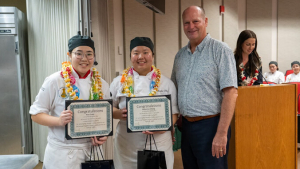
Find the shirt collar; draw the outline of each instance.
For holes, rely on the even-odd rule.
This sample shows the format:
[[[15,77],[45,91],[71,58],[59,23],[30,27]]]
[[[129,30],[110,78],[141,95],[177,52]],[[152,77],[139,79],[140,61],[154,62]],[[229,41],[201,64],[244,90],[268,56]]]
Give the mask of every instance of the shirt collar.
[[[78,72],[74,69],[74,66],[73,69],[74,71],[72,73],[75,78],[84,79],[86,79],[90,74],[90,70],[88,70],[88,72],[82,77],[80,76]]]
[[[271,72],[269,73],[274,75],[278,72],[276,70],[274,73]]]
[[[148,73],[147,73],[146,77],[150,77],[148,76],[152,77],[151,76],[154,71],[152,67],[151,66],[151,71]],[[135,77],[139,77],[140,76],[139,73],[137,73],[133,68],[133,74]]]
[[[195,52],[196,50],[201,51],[202,50],[208,40],[212,38],[211,37],[209,33],[208,32],[205,38],[204,38],[200,44],[196,47]],[[190,42],[189,40],[187,47],[187,51],[191,53],[190,46]]]

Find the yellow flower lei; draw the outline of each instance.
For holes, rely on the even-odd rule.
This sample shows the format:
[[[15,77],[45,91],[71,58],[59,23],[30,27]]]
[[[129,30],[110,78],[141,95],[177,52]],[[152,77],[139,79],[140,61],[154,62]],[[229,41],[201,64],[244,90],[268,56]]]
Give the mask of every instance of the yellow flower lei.
[[[128,97],[135,97],[133,88],[134,84],[133,77],[133,67],[128,67],[127,69],[123,70],[122,77],[120,81],[123,87],[122,93],[125,94],[127,94]],[[154,96],[158,90],[158,88],[160,84],[161,74],[160,69],[158,69],[154,66],[152,64],[152,67],[154,71],[151,78],[152,78],[152,83],[151,81],[150,86],[151,92],[150,90],[149,96]]]
[[[75,79],[71,74],[73,70],[71,63],[68,61],[62,63],[61,75],[62,75],[64,80],[66,84],[67,90],[68,95],[71,100],[77,100],[78,98],[79,97],[75,95],[79,91],[74,91],[72,86],[75,84]],[[103,99],[102,86],[101,77],[96,69],[97,68],[92,68],[92,69],[91,75],[92,85],[90,89],[90,93],[89,100],[98,100]]]

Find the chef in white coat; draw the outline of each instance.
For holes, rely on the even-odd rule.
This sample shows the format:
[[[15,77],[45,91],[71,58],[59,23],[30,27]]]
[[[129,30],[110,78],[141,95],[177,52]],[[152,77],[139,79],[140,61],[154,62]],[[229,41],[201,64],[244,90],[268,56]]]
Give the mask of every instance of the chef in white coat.
[[[299,61],[295,61],[291,63],[291,68],[292,66],[293,73],[288,75],[286,78],[286,82],[300,82],[300,72],[299,74],[300,70],[300,63]]]
[[[65,110],[65,100],[74,100],[78,99],[89,100],[91,93],[94,95],[93,100],[104,99],[110,98],[109,87],[108,83],[104,81],[101,77],[97,75],[97,71],[92,67],[95,60],[95,52],[94,43],[89,36],[76,35],[70,39],[68,43],[69,51],[67,54],[70,59],[70,62],[63,62],[61,71],[56,72],[46,78],[34,102],[31,106],[29,112],[33,121],[41,125],[48,126],[49,130],[47,139],[48,143],[46,147],[43,165],[44,169],[81,169],[81,163],[88,159],[90,152],[91,145],[101,145],[106,141],[107,137],[97,137],[81,139],[66,140],[65,135],[65,125],[72,121],[72,111],[68,110]],[[97,93],[90,92],[92,87],[98,87],[99,91]],[[94,83],[96,78],[98,83]]]
[[[175,123],[177,119],[177,115],[179,112],[177,105],[177,97],[175,85],[173,83],[170,79],[160,74],[160,70],[153,65],[154,61],[153,44],[150,38],[144,37],[137,37],[132,39],[130,45],[130,54],[132,66],[124,70],[122,76],[119,76],[114,79],[110,86],[110,90],[114,104],[114,108],[113,115],[115,119],[120,119],[117,128],[114,141],[114,163],[116,169],[133,169],[137,168],[137,151],[144,149],[146,137],[147,134],[153,134],[159,151],[165,151],[166,162],[168,169],[173,169],[174,158],[171,132],[169,131],[150,132],[148,131],[131,133],[127,133],[126,118],[127,118],[126,103],[126,96],[143,96],[164,95],[171,94],[172,103],[173,123]],[[152,148],[155,147],[152,141]],[[148,142],[147,148],[149,148],[149,140]]]
[[[269,82],[274,82],[272,83],[280,84],[284,82],[285,81],[284,76],[284,74],[283,73],[279,71],[278,64],[276,61],[271,61],[269,64],[269,70],[270,70],[269,72],[265,72],[264,74],[264,78]]]

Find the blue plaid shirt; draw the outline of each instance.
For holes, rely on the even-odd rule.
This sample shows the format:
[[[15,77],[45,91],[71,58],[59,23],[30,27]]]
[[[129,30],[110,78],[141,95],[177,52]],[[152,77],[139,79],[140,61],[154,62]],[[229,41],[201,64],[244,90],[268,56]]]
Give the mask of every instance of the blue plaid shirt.
[[[178,102],[179,110],[182,115],[191,117],[212,115],[220,113],[222,100],[223,99],[222,90],[227,87],[233,87],[237,88],[237,76],[234,56],[232,50],[224,43],[211,38],[209,34],[208,34],[199,45],[198,45],[193,54],[189,48],[190,44],[184,47],[176,54],[171,78],[178,90]]]

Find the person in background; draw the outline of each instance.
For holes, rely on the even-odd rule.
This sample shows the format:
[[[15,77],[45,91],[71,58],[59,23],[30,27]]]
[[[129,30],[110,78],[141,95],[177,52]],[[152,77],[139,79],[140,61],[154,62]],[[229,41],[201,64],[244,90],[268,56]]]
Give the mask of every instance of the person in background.
[[[298,61],[293,61],[291,64],[291,65],[293,72],[294,73],[290,74],[286,77],[286,81],[287,83],[290,82],[300,82],[300,72],[299,74],[300,70],[300,62]]]
[[[269,64],[269,68],[270,72],[266,72],[264,73],[264,77],[267,82],[274,82],[272,83],[280,84],[284,82],[285,81],[284,78],[284,74],[281,72],[277,70],[279,70],[278,65],[279,64],[275,61],[271,61]]]
[[[49,130],[47,139],[48,143],[46,147],[43,165],[43,169],[81,169],[81,164],[87,160],[91,149],[91,145],[102,145],[107,139],[107,137],[96,137],[79,139],[67,140],[65,137],[65,125],[71,122],[73,117],[73,112],[70,110],[65,110],[65,100],[75,100],[79,99],[90,100],[110,99],[109,87],[108,83],[101,78],[98,72],[95,68],[92,68],[95,60],[95,50],[93,40],[87,36],[76,35],[71,38],[68,43],[69,51],[67,54],[71,62],[63,62],[61,71],[56,72],[46,78],[36,97],[34,102],[31,106],[29,112],[33,121],[41,125],[48,126]],[[98,91],[91,90],[98,87]]]
[[[208,23],[208,19],[205,15],[204,9],[198,6],[189,6],[182,14],[183,26],[185,34],[189,40],[188,44],[177,52],[175,58],[171,78],[178,90],[178,105],[182,119],[182,140],[181,145],[183,165],[185,169],[227,169],[227,154],[229,149],[230,131],[230,124],[234,111],[237,95],[237,84],[235,62],[232,50],[224,43],[214,39],[205,31]]]
[[[263,77],[261,73],[262,71],[262,64],[259,56],[256,50],[257,50],[257,40],[256,35],[253,31],[249,30],[245,30],[240,33],[240,34],[237,41],[236,49],[234,53],[235,58],[236,62],[236,66],[238,83],[239,86],[246,86],[259,85],[263,83]]]
[[[177,94],[175,86],[171,80],[162,75],[159,69],[153,66],[154,60],[154,55],[153,51],[154,45],[150,38],[146,37],[136,37],[130,41],[130,57],[132,65],[123,71],[122,76],[119,76],[114,79],[110,86],[110,91],[112,94],[113,103],[114,107],[113,114],[114,119],[120,119],[120,120],[117,126],[114,142],[114,164],[116,169],[137,169],[137,150],[143,150],[145,145],[146,136],[150,134],[154,136],[158,151],[165,151],[166,164],[168,169],[173,169],[174,157],[172,140],[173,142],[172,133],[169,131],[161,131],[151,132],[147,131],[131,133],[127,133],[127,122],[126,97],[144,96],[171,95],[173,121],[173,125],[177,120],[178,111],[177,102]],[[152,148],[156,146],[152,143]],[[147,146],[149,149],[149,141]]]

